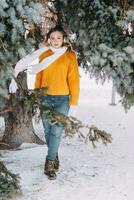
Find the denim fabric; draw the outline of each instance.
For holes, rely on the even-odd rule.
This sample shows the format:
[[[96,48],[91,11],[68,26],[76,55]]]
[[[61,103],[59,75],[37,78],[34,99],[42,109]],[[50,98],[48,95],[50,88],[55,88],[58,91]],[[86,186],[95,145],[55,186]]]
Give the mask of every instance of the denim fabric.
[[[59,147],[61,139],[61,137],[63,129],[62,125],[60,126],[55,125],[51,125],[48,121],[47,117],[45,112],[41,111],[41,115],[44,128],[45,132],[45,138],[48,149],[47,159],[50,160],[55,160],[56,156],[56,155],[58,152]],[[42,100],[46,102],[48,106],[54,110],[59,112],[65,115],[67,115],[69,110],[69,95],[51,95],[41,94],[40,96]]]

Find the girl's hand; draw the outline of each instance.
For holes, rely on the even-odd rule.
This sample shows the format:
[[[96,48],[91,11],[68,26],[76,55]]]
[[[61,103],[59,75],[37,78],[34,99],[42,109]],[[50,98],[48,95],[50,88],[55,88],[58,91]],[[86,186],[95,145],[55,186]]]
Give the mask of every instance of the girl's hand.
[[[71,105],[69,111],[68,116],[71,117],[69,116],[75,117],[77,113],[77,106]]]

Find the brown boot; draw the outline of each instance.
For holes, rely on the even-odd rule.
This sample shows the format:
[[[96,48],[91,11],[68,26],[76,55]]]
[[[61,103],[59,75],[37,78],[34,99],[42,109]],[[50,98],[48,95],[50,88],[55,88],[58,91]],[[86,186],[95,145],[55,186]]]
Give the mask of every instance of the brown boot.
[[[55,173],[56,172],[58,172],[59,168],[59,159],[57,154],[55,161],[54,166]]]
[[[48,177],[48,179],[52,180],[56,179],[56,175],[54,167],[55,161],[54,160],[50,160],[46,159],[45,165],[44,168],[44,172]]]

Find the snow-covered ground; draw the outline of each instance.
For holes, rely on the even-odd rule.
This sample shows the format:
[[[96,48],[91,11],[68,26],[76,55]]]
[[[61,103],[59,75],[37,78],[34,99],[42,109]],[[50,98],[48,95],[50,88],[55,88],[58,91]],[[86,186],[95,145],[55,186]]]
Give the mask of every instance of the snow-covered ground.
[[[12,151],[2,150],[2,159],[6,165],[12,172],[20,174],[21,179],[20,182],[23,195],[13,199],[16,200],[82,200],[134,200],[134,121],[134,107],[127,114],[118,102],[119,96],[116,97],[116,106],[110,106],[111,96],[112,84],[107,82],[103,85],[97,84],[81,71],[81,88],[80,103],[77,112],[77,118],[81,120],[86,124],[94,124],[99,128],[111,133],[114,141],[106,147],[102,143],[97,144],[97,148],[95,150],[91,144],[85,144],[80,139],[75,136],[74,138],[62,138],[60,149],[60,161],[61,163],[60,170],[57,175],[57,180],[51,181],[43,174],[43,168],[47,149],[45,145],[41,146],[33,144],[23,144],[18,151]],[[43,129],[41,124],[34,124],[35,129],[37,134],[43,136]],[[3,122],[1,118],[1,127]]]

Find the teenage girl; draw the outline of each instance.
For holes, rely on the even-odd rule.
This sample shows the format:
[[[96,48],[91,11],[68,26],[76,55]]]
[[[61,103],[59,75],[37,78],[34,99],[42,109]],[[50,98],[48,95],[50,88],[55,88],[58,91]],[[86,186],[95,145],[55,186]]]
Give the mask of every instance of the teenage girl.
[[[77,57],[75,52],[71,48],[71,47],[67,41],[67,35],[65,31],[60,27],[56,27],[51,29],[47,35],[46,41],[49,47],[50,48],[39,56],[39,62],[43,62],[47,58],[59,53],[60,51],[60,56],[55,58],[52,63],[50,63],[48,67],[37,73],[36,77],[35,88],[40,88],[44,87],[47,89],[43,91],[40,96],[48,105],[52,109],[61,113],[65,115],[69,115],[68,114],[70,107],[76,106],[78,105],[79,89],[79,77]],[[63,130],[63,126],[51,125],[48,121],[45,112],[41,111],[42,120],[45,132],[45,138],[48,149],[44,168],[44,172],[48,177],[50,179],[56,179],[56,173],[59,168],[59,164],[58,151],[61,139],[61,135]]]

